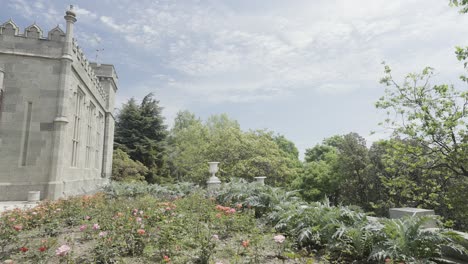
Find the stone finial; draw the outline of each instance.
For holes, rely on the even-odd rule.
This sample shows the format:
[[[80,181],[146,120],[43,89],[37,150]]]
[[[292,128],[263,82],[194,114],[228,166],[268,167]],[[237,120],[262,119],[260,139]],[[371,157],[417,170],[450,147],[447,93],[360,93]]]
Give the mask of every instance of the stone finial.
[[[0,27],[0,33],[4,35],[15,36],[19,34],[19,27],[10,19],[2,25]]]
[[[29,38],[38,39],[42,37],[43,32],[41,28],[35,23],[25,28],[24,35],[25,37]]]
[[[66,11],[66,15],[63,17],[66,19],[67,23],[68,21],[73,23],[76,22],[76,14],[73,9],[73,5],[70,5],[70,8]]]

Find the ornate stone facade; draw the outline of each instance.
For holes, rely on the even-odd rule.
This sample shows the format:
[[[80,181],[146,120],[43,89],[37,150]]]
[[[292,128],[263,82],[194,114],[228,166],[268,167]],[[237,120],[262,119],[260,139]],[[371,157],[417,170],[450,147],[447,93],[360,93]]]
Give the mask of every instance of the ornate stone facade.
[[[42,199],[52,199],[91,192],[109,179],[111,173],[114,130],[114,120],[113,111],[118,79],[113,65],[90,63],[72,37],[76,16],[71,7],[65,14],[66,32],[57,27],[48,32],[46,38],[40,26],[34,24],[26,28],[22,34],[12,19],[0,26],[0,200],[26,200],[29,191],[40,191]]]

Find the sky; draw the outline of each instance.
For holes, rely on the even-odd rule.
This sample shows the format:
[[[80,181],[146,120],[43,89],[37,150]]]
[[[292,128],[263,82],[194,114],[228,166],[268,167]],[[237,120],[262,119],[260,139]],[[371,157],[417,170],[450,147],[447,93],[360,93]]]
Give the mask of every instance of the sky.
[[[449,6],[448,0],[289,0],[101,0],[97,1],[79,0],[71,3],[61,0],[2,0],[0,24],[12,18],[21,30],[35,22],[46,32],[58,25],[65,29],[63,15],[69,4],[73,4],[78,20],[75,25],[75,37],[90,61],[114,64],[119,76],[118,107],[133,97],[139,101],[150,92],[160,101],[167,124],[171,126],[178,110],[189,110],[203,119],[215,114],[225,113],[240,123],[242,129],[267,129],[283,135],[295,143],[301,153],[330,136],[355,132],[366,138],[369,143],[389,135],[377,124],[386,117],[381,110],[375,109],[374,104],[384,93],[385,87],[378,82],[383,75],[382,60],[392,67],[396,79],[401,81],[406,73],[421,71],[424,66],[433,66],[437,73],[433,83],[453,83],[461,91],[468,88],[457,79],[463,72],[463,67],[454,54],[455,46],[468,46],[468,15],[459,14],[457,9]]]

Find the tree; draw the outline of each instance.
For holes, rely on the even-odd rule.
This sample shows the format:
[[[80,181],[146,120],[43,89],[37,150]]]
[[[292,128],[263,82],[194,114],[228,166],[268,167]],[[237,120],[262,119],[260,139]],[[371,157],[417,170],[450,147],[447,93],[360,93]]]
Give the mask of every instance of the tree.
[[[378,179],[372,174],[370,174],[370,162],[369,155],[365,140],[356,133],[349,133],[349,134],[331,137],[323,140],[322,144],[306,150],[305,161],[306,159],[304,174],[299,177],[294,183],[295,187],[300,189],[303,196],[307,199],[314,200],[321,199],[326,196],[335,204],[341,203],[358,205],[366,209],[372,209],[371,202],[375,200],[378,184]]]
[[[284,135],[279,135],[273,136],[273,139],[280,149],[284,152],[288,154],[293,158],[298,159],[299,155],[299,152],[297,148],[293,142],[287,139]]]
[[[305,161],[308,162],[317,162],[326,159],[326,155],[331,152],[336,152],[336,147],[331,146],[327,145],[326,141],[325,140],[324,144],[318,144],[312,148],[308,149],[306,149],[305,154]]]
[[[209,142],[208,129],[202,124],[201,120],[195,117],[195,115],[187,111],[182,111],[177,113],[174,123],[174,125],[169,134],[168,141],[168,156],[169,170],[172,177],[178,181],[190,181],[199,184],[203,184],[203,181],[208,173],[206,162],[208,161],[205,155]]]
[[[115,134],[115,147],[124,151],[129,155],[132,160],[139,161],[145,165],[150,170],[146,175],[146,180],[151,183],[158,182],[165,178],[167,173],[165,167],[165,139],[167,135],[166,125],[162,116],[162,109],[158,104],[160,103],[152,97],[154,96],[151,93],[144,97],[140,105],[137,105],[136,101],[132,98],[124,105],[117,116]]]
[[[374,189],[374,185],[370,184],[371,175],[369,175],[369,168],[370,164],[369,155],[365,139],[356,133],[349,133],[337,139],[335,143],[338,153],[338,158],[336,166],[336,170],[344,180],[341,187],[341,194],[340,201],[346,204],[354,204],[369,209],[369,194],[378,191]]]
[[[170,131],[169,142],[169,159],[171,174],[180,181],[191,181],[204,185],[209,175],[207,161],[221,161],[220,170],[217,175],[223,181],[228,181],[232,178],[237,177],[252,180],[256,176],[268,176],[267,181],[273,185],[285,185],[296,176],[301,166],[300,160],[282,149],[271,132],[263,131],[242,131],[237,121],[230,119],[226,114],[210,116],[204,124],[190,112],[179,112],[175,120],[174,128]],[[290,140],[280,140],[294,150],[296,146],[290,146]]]
[[[390,68],[385,65],[385,75],[381,82],[387,86],[384,96],[376,103],[376,107],[387,110],[388,118],[381,124],[393,131],[393,139],[385,142],[385,153],[382,158],[384,169],[381,179],[382,184],[386,190],[388,206],[409,206],[431,208],[435,209],[438,214],[455,221],[455,227],[462,229],[466,229],[468,225],[466,218],[468,211],[467,205],[452,194],[460,193],[467,188],[468,180],[468,136],[467,132],[468,104],[468,92],[457,91],[452,85],[434,85],[430,83],[433,72],[432,68],[427,67],[420,73],[407,75],[402,84],[397,83],[392,77]]]
[[[148,170],[141,162],[132,160],[125,152],[120,149],[115,149],[113,155],[113,160],[112,175],[111,179],[117,181],[133,182],[136,181],[145,181],[145,176],[148,172]]]
[[[308,201],[318,201],[327,197],[332,204],[339,204],[339,199],[340,191],[343,181],[343,179],[336,169],[338,162],[338,152],[336,148],[322,144],[318,144],[310,149],[306,149],[306,160],[303,173],[296,178],[292,184],[293,188],[298,190],[303,198]]]
[[[468,92],[460,92],[450,85],[430,85],[430,79],[433,75],[433,69],[428,67],[418,74],[408,74],[400,85],[393,78],[390,67],[385,65],[385,75],[380,81],[387,86],[385,93],[376,104],[377,108],[386,109],[388,115],[394,114],[394,118],[387,118],[383,124],[393,130],[393,135],[402,139],[406,139],[416,142],[415,146],[408,145],[400,147],[403,152],[416,156],[422,155],[427,158],[420,164],[423,168],[428,169],[441,167],[449,169],[454,175],[468,177],[468,138],[466,121],[468,117]]]
[[[468,0],[449,0],[451,6],[461,7],[460,13],[468,13]]]

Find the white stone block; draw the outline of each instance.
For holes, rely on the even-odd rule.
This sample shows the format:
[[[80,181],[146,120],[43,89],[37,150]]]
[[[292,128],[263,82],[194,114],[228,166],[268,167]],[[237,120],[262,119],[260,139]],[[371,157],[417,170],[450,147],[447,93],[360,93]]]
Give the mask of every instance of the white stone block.
[[[40,191],[29,191],[28,194],[28,202],[36,202],[40,201]]]
[[[414,208],[410,208],[406,207],[408,208],[390,208],[389,211],[390,218],[395,219],[401,218],[404,217],[410,217],[415,216],[419,217],[426,216],[436,216],[434,210],[426,209]],[[427,222],[424,226],[424,227],[428,228],[432,228],[437,227],[436,219],[432,219]]]

